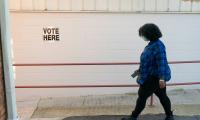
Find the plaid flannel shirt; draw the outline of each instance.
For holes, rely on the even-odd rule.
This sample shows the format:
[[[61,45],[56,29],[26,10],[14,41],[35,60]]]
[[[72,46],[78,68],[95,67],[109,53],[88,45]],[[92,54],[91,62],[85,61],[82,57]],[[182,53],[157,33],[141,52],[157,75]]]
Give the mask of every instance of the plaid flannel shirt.
[[[164,79],[162,80],[169,81],[171,78],[171,71],[167,60],[165,47],[162,41],[158,40],[154,41],[150,41],[148,45],[145,48],[141,55],[140,60],[140,65],[139,69],[140,77],[138,80],[139,85],[140,84],[143,84],[148,78],[149,74],[150,75],[160,78],[158,79]]]

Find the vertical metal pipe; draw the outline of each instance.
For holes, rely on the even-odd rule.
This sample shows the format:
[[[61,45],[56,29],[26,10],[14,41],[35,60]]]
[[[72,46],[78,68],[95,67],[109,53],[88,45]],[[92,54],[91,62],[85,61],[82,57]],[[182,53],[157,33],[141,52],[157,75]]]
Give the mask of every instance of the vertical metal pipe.
[[[154,100],[153,93],[150,98],[150,106],[153,106],[153,102]]]
[[[11,41],[10,32],[11,34],[10,27],[9,11],[8,8],[8,0],[0,0],[0,20],[1,28],[2,46],[3,66],[4,72],[5,86],[6,90],[6,94],[7,112],[7,120],[19,120],[17,113],[16,104],[15,84],[14,81],[14,75],[12,63],[12,57]]]

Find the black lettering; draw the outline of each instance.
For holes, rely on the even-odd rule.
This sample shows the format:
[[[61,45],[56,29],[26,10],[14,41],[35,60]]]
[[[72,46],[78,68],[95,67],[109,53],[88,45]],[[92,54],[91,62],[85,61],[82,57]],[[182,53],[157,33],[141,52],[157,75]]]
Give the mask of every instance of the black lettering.
[[[56,41],[59,41],[59,35],[56,35]]]
[[[47,34],[47,28],[43,28],[44,34]]]
[[[52,28],[52,34],[57,34],[55,32],[56,28]]]
[[[49,41],[52,40],[51,35],[48,35],[48,39]]]
[[[49,27],[47,30],[48,35],[49,34],[53,33],[52,32],[52,31]]]
[[[48,40],[48,36],[47,35],[43,35],[43,40]]]
[[[45,41],[49,41],[53,40],[58,41],[60,40],[59,33],[59,28],[43,28],[43,34],[44,32],[43,39]]]
[[[59,29],[57,28],[55,28],[55,34],[59,34]]]
[[[53,35],[52,36],[52,40],[55,40],[55,37],[57,36]]]

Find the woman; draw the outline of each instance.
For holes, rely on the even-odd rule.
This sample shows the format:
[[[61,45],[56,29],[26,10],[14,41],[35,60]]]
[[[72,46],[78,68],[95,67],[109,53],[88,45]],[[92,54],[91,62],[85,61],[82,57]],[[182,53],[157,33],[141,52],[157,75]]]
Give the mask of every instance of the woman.
[[[122,118],[122,120],[137,120],[137,119],[139,115],[145,107],[147,98],[153,94],[154,92],[159,99],[165,111],[166,116],[165,120],[174,120],[172,111],[171,110],[171,103],[166,93],[166,82],[170,80],[171,78],[171,72],[167,61],[165,47],[163,43],[159,38],[161,38],[162,34],[160,30],[157,25],[150,23],[152,24],[146,24],[142,26],[139,30],[139,36],[143,38],[144,41],[148,41],[149,42],[142,53],[140,59],[140,65],[139,69],[134,72],[139,74],[138,77],[137,81],[140,86],[139,89],[138,94],[138,98],[136,104],[135,109],[132,113],[132,115],[128,118]]]

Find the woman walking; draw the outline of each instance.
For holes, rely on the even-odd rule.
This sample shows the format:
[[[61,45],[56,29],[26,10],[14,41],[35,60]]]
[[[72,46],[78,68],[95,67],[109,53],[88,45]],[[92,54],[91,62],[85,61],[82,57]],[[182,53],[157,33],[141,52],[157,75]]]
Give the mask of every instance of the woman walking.
[[[139,36],[142,37],[144,41],[148,41],[149,42],[142,53],[140,59],[140,65],[139,70],[135,70],[136,75],[138,72],[138,76],[137,81],[140,86],[138,92],[138,97],[135,108],[130,117],[126,118],[122,118],[122,120],[137,120],[137,119],[139,115],[145,107],[147,98],[153,94],[154,92],[159,99],[164,109],[166,116],[165,120],[174,120],[172,111],[171,110],[171,103],[166,93],[166,82],[170,80],[171,78],[171,73],[166,56],[166,52],[165,47],[163,43],[160,39],[162,36],[162,34],[159,28],[155,24],[149,23],[151,24],[146,24],[142,26],[139,30]]]

